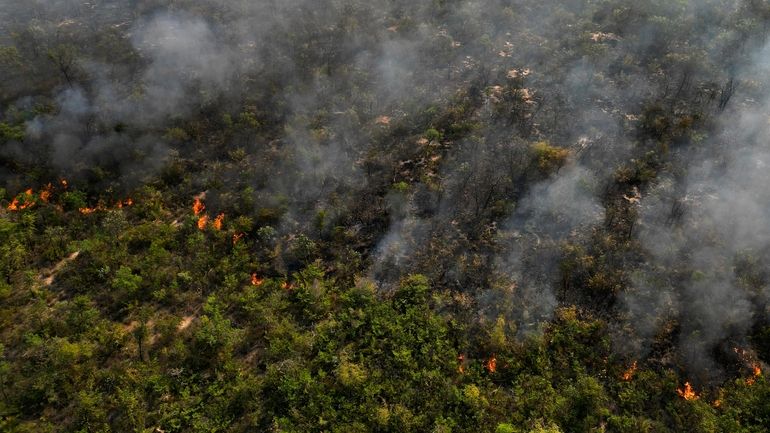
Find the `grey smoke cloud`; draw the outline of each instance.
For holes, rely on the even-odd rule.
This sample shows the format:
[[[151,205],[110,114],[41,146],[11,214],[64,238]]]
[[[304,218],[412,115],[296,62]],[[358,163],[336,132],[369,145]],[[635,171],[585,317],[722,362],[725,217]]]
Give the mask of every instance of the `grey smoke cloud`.
[[[770,177],[767,167],[770,162],[770,93],[766,92],[767,45],[754,54],[752,63],[743,67],[740,76],[748,90],[736,94],[734,106],[720,115],[717,133],[704,141],[675,152],[672,169],[658,179],[641,201],[639,238],[649,255],[649,264],[632,280],[633,286],[622,298],[627,324],[645,342],[633,348],[620,344],[623,349],[638,354],[647,354],[652,338],[675,320],[681,326],[676,337],[681,345],[678,355],[687,368],[707,379],[719,377],[720,371],[711,354],[725,340],[744,345],[745,336],[755,322],[766,318],[767,312],[757,308],[767,300],[768,289],[765,283],[758,287],[746,283],[739,262],[746,258],[766,267],[765,252],[770,245],[770,193],[767,188]]]
[[[164,116],[187,113],[194,108],[193,104],[202,102],[207,97],[214,97],[228,90],[228,83],[233,82],[238,68],[236,54],[228,44],[217,39],[209,24],[197,17],[183,15],[162,14],[145,21],[140,22],[133,28],[131,40],[137,52],[148,60],[149,64],[142,75],[143,93],[142,108],[154,115]]]
[[[503,310],[491,303],[488,307],[493,315],[501,315],[516,325],[521,334],[537,331],[542,323],[550,319],[558,303],[555,291],[560,274],[559,266],[563,241],[580,242],[580,233],[590,232],[591,228],[602,222],[604,218],[604,209],[599,200],[599,179],[596,174],[578,165],[573,164],[566,167],[552,177],[533,186],[521,200],[515,212],[503,227],[509,238],[506,255],[499,257],[497,267],[501,275],[512,284],[513,288]]]
[[[137,52],[147,63],[138,81],[140,88],[112,79],[107,65],[85,60],[81,63],[82,68],[93,76],[94,84],[89,90],[78,87],[65,88],[55,97],[56,114],[38,116],[27,123],[27,133],[37,151],[49,154],[49,163],[67,177],[94,165],[111,166],[118,177],[131,184],[155,173],[162,167],[168,152],[168,147],[160,137],[163,133],[162,127],[170,117],[180,118],[190,113],[207,101],[227,92],[237,69],[234,52],[228,45],[217,40],[210,26],[202,19],[184,14],[161,14],[140,21],[131,28],[131,41]],[[117,124],[146,131],[157,127],[157,133],[143,132],[139,135],[112,130]]]

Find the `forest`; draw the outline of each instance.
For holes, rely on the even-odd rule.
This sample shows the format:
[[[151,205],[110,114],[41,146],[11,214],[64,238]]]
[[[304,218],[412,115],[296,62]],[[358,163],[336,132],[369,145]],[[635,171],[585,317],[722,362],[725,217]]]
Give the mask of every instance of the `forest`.
[[[0,432],[57,432],[591,433],[770,432],[770,229],[770,0],[0,0]]]

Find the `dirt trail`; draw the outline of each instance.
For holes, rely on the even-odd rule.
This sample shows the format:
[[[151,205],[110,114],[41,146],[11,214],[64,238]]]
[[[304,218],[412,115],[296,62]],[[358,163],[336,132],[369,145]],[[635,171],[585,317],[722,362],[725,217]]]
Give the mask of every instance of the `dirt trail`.
[[[81,251],[76,251],[60,261],[52,268],[46,271],[41,272],[39,276],[44,285],[49,286],[51,285],[57,273],[67,265],[78,257]]]
[[[189,315],[184,317],[183,318],[177,328],[179,332],[183,331],[189,327],[191,325],[195,318],[195,316]]]

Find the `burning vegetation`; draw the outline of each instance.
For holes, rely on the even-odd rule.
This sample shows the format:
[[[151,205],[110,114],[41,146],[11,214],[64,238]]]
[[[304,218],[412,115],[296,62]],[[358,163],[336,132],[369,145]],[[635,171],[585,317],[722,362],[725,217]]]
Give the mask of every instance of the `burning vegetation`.
[[[758,378],[762,376],[762,370],[760,362],[757,360],[755,355],[751,351],[737,347],[736,346],[733,350],[737,355],[741,362],[745,364],[748,368],[750,375],[746,380],[747,385],[751,385],[755,384]]]
[[[621,376],[623,381],[631,381],[635,375],[637,370],[637,361],[633,361],[630,367],[623,372],[622,376]]]
[[[24,192],[16,196],[8,206],[7,209],[11,211],[18,211],[23,210],[35,205],[34,195],[32,189],[29,189]]]
[[[125,198],[127,199],[120,200],[115,203],[113,207],[109,207],[99,203],[96,207],[83,207],[78,209],[80,213],[86,215],[94,213],[98,211],[107,211],[113,209],[121,209],[125,207],[129,207],[134,205],[134,200],[131,198]]]
[[[198,229],[202,231],[206,229],[207,226],[209,221],[209,217],[207,215],[203,215],[198,219],[197,224]]]
[[[205,210],[205,206],[201,200],[200,198],[196,197],[193,204],[192,208],[194,215],[198,216]]]
[[[133,206],[134,202],[132,198],[128,198],[123,200],[116,203],[115,207],[119,209],[124,207],[128,207]]]
[[[209,225],[219,232],[223,229],[225,214],[223,213],[218,214],[212,221],[209,216],[205,213],[206,207],[202,200],[206,193],[202,193],[195,197],[192,207],[193,215],[198,217],[197,222],[197,228],[203,232]],[[233,235],[233,244],[237,243],[243,236],[243,233]]]
[[[224,1],[36,1],[3,1],[0,24],[0,201],[0,423],[14,431],[246,431],[563,432],[603,431],[710,432],[715,429],[766,431],[769,384],[761,371],[770,360],[770,324],[766,318],[770,262],[770,69],[770,7],[767,0],[669,2],[654,0],[369,2],[361,0]]]
[[[51,197],[52,191],[53,191],[53,187],[52,183],[48,183],[44,189],[39,193],[39,199],[43,202],[48,203]]]
[[[747,385],[751,385],[755,384],[758,378],[762,376],[762,370],[760,364],[756,362],[752,364],[751,369],[751,373],[752,375],[748,378],[746,380]]]
[[[497,370],[497,359],[495,355],[493,355],[485,362],[485,367],[489,373],[495,373]]]
[[[677,389],[677,394],[684,399],[690,401],[699,399],[698,395],[693,389],[690,383],[686,382],[682,388]]]
[[[52,183],[48,182],[36,195],[33,188],[28,189],[14,197],[11,202],[7,205],[7,210],[16,212],[31,208],[40,203],[50,203],[55,189]],[[101,203],[93,207],[81,207],[77,209],[81,214],[88,215],[100,211],[104,211],[112,209],[119,209],[131,206],[135,203],[132,198],[126,198],[116,202],[112,208],[108,207]],[[60,182],[62,192],[68,188],[68,181],[63,178]]]
[[[81,214],[87,215],[92,214],[98,211],[107,211],[113,209],[121,209],[125,207],[129,207],[134,205],[134,200],[130,198],[126,198],[115,203],[112,208],[100,204],[94,207],[83,207],[78,209]]]
[[[212,224],[214,228],[218,231],[222,230],[223,226],[224,220],[225,215],[222,213],[217,216],[214,220],[213,224]]]

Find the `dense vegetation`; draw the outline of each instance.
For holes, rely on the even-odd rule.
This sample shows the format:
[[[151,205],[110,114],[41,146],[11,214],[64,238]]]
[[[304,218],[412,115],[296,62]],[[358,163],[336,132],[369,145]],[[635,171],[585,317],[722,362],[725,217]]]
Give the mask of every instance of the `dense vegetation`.
[[[770,172],[770,3],[765,0],[260,0],[0,0],[0,430],[11,432],[584,432],[766,432],[770,426],[770,384],[761,371],[770,359]]]

